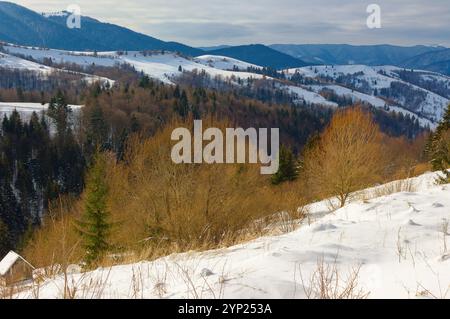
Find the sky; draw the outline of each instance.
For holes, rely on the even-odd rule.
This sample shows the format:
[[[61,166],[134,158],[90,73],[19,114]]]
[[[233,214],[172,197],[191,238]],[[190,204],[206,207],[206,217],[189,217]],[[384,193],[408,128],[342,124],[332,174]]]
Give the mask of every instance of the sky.
[[[256,43],[270,44],[283,43],[301,44],[326,43],[415,45],[417,44],[450,46],[450,0],[270,0],[119,0],[19,0],[14,2],[39,12],[60,11],[66,9],[69,5],[76,4],[81,8],[82,15],[90,16],[102,21],[113,23],[168,41],[175,41],[194,46],[234,45]],[[368,29],[366,21],[370,14],[366,12],[368,4],[379,4],[381,11],[381,29]]]

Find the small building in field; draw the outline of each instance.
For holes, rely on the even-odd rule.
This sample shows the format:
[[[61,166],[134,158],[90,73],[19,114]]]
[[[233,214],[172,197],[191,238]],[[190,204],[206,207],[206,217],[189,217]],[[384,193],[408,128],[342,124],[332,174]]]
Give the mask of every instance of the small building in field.
[[[27,261],[22,257],[16,253],[11,250],[0,262],[0,286],[7,286],[18,283],[23,281],[32,279],[32,273],[35,268]]]

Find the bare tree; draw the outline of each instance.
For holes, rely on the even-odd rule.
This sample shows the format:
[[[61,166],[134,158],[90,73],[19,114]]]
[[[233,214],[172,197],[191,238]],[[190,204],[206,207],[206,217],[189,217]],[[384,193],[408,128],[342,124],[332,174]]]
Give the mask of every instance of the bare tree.
[[[310,189],[316,197],[336,196],[339,202],[340,207],[344,206],[348,200],[351,193],[376,182],[383,169],[383,154],[382,133],[369,114],[365,113],[361,108],[357,107],[338,111],[334,116],[331,122],[318,141],[305,152],[304,170]]]

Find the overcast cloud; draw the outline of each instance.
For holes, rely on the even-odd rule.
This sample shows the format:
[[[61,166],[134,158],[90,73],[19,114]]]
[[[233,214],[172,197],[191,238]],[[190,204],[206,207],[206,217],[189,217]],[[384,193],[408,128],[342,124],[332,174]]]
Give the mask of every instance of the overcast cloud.
[[[255,0],[246,3],[242,0],[93,0],[19,0],[14,2],[40,12],[64,10],[70,4],[78,4],[82,10],[82,14],[93,17],[105,22],[115,23],[167,41],[176,41],[195,46],[260,43],[270,44],[277,43],[338,43],[361,44],[384,44],[411,45],[420,44],[433,45],[440,44],[450,47],[450,0],[373,0],[369,1],[359,0]],[[382,29],[368,29],[366,25],[367,14],[366,9],[370,3],[380,4],[382,11]]]

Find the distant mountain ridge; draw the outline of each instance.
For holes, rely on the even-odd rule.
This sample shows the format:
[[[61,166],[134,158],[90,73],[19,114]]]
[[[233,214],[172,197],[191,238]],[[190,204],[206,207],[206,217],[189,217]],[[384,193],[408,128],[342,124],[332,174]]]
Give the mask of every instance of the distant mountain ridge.
[[[433,51],[424,53],[407,60],[402,63],[402,66],[406,68],[419,69],[427,70],[431,71],[445,74],[450,75],[450,49],[443,49],[441,50]]]
[[[301,60],[289,55],[260,44],[254,44],[250,45],[247,45],[228,47],[216,50],[208,51],[208,54],[214,55],[225,56],[240,60],[257,65],[269,67],[276,69],[282,69],[306,66],[308,64]]]
[[[301,45],[287,44],[276,44],[268,46],[260,44],[234,46],[222,45],[212,47],[196,48],[176,42],[168,42],[116,25],[102,22],[93,18],[83,16],[81,21],[82,25],[81,29],[71,29],[66,26],[67,12],[62,11],[45,14],[38,13],[11,2],[0,1],[0,41],[22,45],[76,51],[128,51],[161,50],[177,52],[194,57],[206,54],[225,56],[265,67],[280,69],[294,68],[309,65],[329,65],[362,64],[371,66],[380,65],[391,65],[399,67],[427,70],[450,75],[450,49],[439,46],[422,46],[405,47],[390,45],[364,45],[358,46],[342,44],[305,44]]]
[[[81,19],[82,27],[79,29],[71,29],[66,26],[66,15],[60,14],[56,15],[52,14],[47,15],[38,13],[13,3],[9,2],[0,1],[0,40],[22,45],[45,47],[68,50],[87,51],[139,50],[164,50],[175,51],[194,56],[202,54],[202,50],[178,43],[174,42],[167,42],[109,23],[104,23],[92,18],[83,16]]]
[[[445,47],[437,47],[418,45],[419,46],[406,47],[390,45],[362,45],[358,46],[345,44],[303,44],[299,45],[285,44],[276,44],[268,46],[274,49],[302,60],[308,63],[323,64],[353,64],[376,65],[391,65],[400,66],[404,61],[425,53],[443,50]]]

